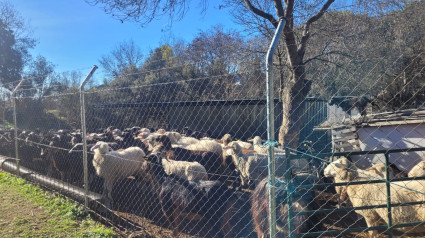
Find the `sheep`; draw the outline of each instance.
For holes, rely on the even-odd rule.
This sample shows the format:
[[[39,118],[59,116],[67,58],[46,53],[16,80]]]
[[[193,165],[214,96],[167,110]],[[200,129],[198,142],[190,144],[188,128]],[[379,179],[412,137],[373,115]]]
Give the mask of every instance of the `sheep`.
[[[109,208],[111,202],[113,201],[112,196],[112,191],[113,187],[118,180],[123,179],[127,177],[136,173],[141,173],[142,169],[146,163],[144,159],[145,153],[141,148],[137,147],[130,147],[124,150],[119,152],[115,151],[110,151],[111,149],[106,142],[98,142],[90,149],[94,152],[93,165],[96,171],[96,174],[104,179],[104,186],[103,190],[102,197],[106,198],[106,204]]]
[[[409,171],[408,176],[409,177],[421,177],[425,176],[425,161],[422,161],[418,163]]]
[[[230,134],[225,134],[221,139],[222,142],[224,146],[227,146],[229,142],[230,143],[232,140],[232,138]]]
[[[184,179],[191,180],[208,180],[208,175],[204,166],[197,162],[179,161],[174,160],[170,160],[166,158],[162,158],[162,164],[166,173],[169,175],[172,174],[176,175]],[[160,153],[164,151],[164,146],[161,142],[156,146],[155,146],[151,153]]]
[[[122,138],[122,141],[119,141],[120,148],[125,148],[123,149],[130,147],[140,147],[146,154],[148,151],[148,147],[140,140],[135,138],[131,133],[125,133]]]
[[[191,144],[195,144],[200,142],[200,140],[193,137],[186,136],[182,136],[178,141],[178,143],[187,144],[187,145]]]
[[[169,175],[172,174],[176,175],[184,179],[189,180],[208,180],[208,176],[204,166],[197,162],[178,161],[172,160],[162,159],[162,164],[166,173]]]
[[[213,140],[201,140],[197,143],[191,144],[183,148],[193,151],[209,151],[214,153],[218,155],[222,155],[222,148],[221,144]]]
[[[248,150],[252,150],[254,149],[252,144],[251,143],[239,140],[234,141],[232,142],[235,143],[239,144],[239,146],[243,149]]]
[[[268,152],[268,146],[264,146],[262,143],[263,140],[262,140],[260,136],[255,136],[252,140],[253,151],[254,149],[256,153],[263,154],[267,154]],[[285,153],[285,151],[281,149],[275,148],[274,147],[274,152],[279,153]]]
[[[347,193],[351,202],[354,207],[383,205],[387,200],[386,187],[386,183],[370,183],[372,184],[347,185]],[[346,158],[343,157],[331,163],[325,168],[324,173],[325,177],[334,177],[336,183],[343,182],[365,181],[378,179],[380,177],[374,178],[368,174],[364,174],[361,170],[357,170],[356,166]],[[392,203],[401,203],[425,201],[425,180],[413,180],[408,181],[393,182],[390,184],[391,194],[390,198]],[[425,221],[425,207],[422,205],[411,205],[407,206],[398,206],[392,208],[392,217],[393,225],[403,223],[421,221]],[[380,224],[388,223],[388,212],[387,208],[376,208],[365,210],[356,210],[356,212],[365,218],[368,227],[378,226]],[[421,226],[402,228],[397,228],[397,230],[413,232],[421,232],[425,231],[425,226]],[[376,237],[378,233],[375,229],[374,231],[369,231],[370,237]]]
[[[44,143],[49,144],[41,150],[40,156],[45,157],[48,163],[47,174],[48,176],[52,177],[54,171],[59,172],[61,181],[67,181],[73,183],[74,175],[78,173],[78,167],[74,166],[75,162],[68,156],[68,152],[71,147],[71,140],[63,135],[55,133],[47,135],[43,140]]]
[[[162,148],[166,154],[166,158],[170,160],[186,161],[193,162],[197,162],[204,166],[208,174],[211,174],[213,179],[221,179],[226,177],[222,175],[226,170],[226,168],[222,166],[222,160],[221,156],[209,151],[193,151],[178,147],[174,148],[171,143],[171,140],[167,136],[163,135],[158,137],[156,141],[164,146]]]
[[[386,168],[385,164],[381,163],[380,163],[372,165],[369,169],[363,170],[358,169],[358,171],[366,175],[370,176],[370,178],[383,179],[387,178],[386,177]],[[339,205],[341,206],[341,204],[347,200],[347,186],[337,186],[335,189],[337,194],[339,195],[338,200]],[[395,176],[391,167],[388,167],[389,174],[389,178],[390,180],[395,178]]]
[[[20,137],[19,142],[18,140],[19,152],[21,159],[21,165],[35,171],[43,173],[46,166],[47,161],[43,160],[40,156],[35,156],[40,154],[42,147],[39,146],[43,138],[37,133],[33,132],[29,132],[18,136]],[[13,147],[5,147],[8,148],[15,148]],[[14,154],[14,149],[13,152]]]
[[[139,131],[139,133],[143,133],[146,132],[147,133],[151,133],[150,129],[146,128],[141,128]]]
[[[227,208],[232,202],[233,192],[227,189],[226,185],[219,181],[199,180],[201,181],[189,181],[181,178],[175,175],[168,175],[165,171],[162,165],[162,160],[158,153],[152,153],[147,157],[148,163],[147,169],[152,176],[151,183],[158,196],[162,212],[173,230],[173,236],[177,238],[181,219],[196,220],[204,220],[211,225],[210,233],[214,232],[221,233],[215,235],[220,237],[225,235],[229,232],[224,230],[229,221],[226,219],[231,216],[225,216]]]
[[[242,153],[242,149],[238,143],[229,143],[229,145],[223,148],[224,152],[223,153],[231,157],[230,164],[228,160],[222,162],[227,166],[230,166],[231,169],[235,169],[240,172],[241,185],[246,186],[252,183],[256,185],[264,178],[268,175],[268,158],[266,154],[250,153],[246,154]],[[277,158],[276,161],[276,174],[283,176],[285,171],[286,165],[285,166],[286,160],[284,156]]]
[[[159,129],[155,132],[162,135],[165,134],[166,130],[165,132],[165,129],[161,129],[163,128]]]
[[[252,195],[251,204],[251,212],[256,233],[258,238],[263,238],[268,237],[269,231],[269,193],[268,178],[264,178],[255,189]],[[276,227],[277,232],[276,237],[288,237],[288,206],[286,203],[286,186],[278,185],[279,187],[276,194],[276,210],[277,218]],[[292,196],[293,201],[291,209],[294,213],[309,210],[316,210],[317,206],[314,201],[314,189],[306,189],[297,188]],[[295,231],[293,232],[296,234],[314,231],[320,223],[315,215],[297,215],[292,220]],[[305,174],[299,174],[294,177],[292,182],[296,185],[304,185],[316,183],[318,180],[317,176]]]
[[[173,131],[168,131],[164,133],[167,137],[169,137],[172,143],[172,144],[176,144],[182,137],[180,133]]]

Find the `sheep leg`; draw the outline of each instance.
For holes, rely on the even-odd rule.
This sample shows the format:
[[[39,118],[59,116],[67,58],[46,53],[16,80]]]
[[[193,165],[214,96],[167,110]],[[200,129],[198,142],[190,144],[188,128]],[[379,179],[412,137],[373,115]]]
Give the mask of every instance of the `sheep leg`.
[[[376,216],[373,216],[369,214],[366,216],[364,216],[366,222],[368,227],[378,226],[379,224],[380,218]],[[379,237],[378,232],[377,230],[372,230],[368,232],[370,238],[374,238]]]
[[[104,204],[108,207],[111,207],[111,204],[113,200],[112,197],[112,191],[114,182],[105,179],[104,183],[104,187],[102,195],[103,198],[106,198],[106,203]]]
[[[53,167],[52,163],[49,163],[47,171],[47,175],[48,177],[52,177],[53,171]]]
[[[222,234],[224,238],[229,238],[233,237],[231,221],[236,209],[237,198],[231,198],[231,201],[228,202],[226,208],[225,207],[225,212],[222,217],[221,225],[220,229]]]
[[[177,209],[173,209],[172,215],[173,223],[173,236],[176,237],[178,236],[179,232],[179,222],[180,224],[179,217],[181,212]]]

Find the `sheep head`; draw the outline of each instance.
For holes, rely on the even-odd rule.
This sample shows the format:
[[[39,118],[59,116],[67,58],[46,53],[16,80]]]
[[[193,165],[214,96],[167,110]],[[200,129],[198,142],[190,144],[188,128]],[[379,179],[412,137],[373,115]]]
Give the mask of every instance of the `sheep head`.
[[[343,157],[331,163],[325,168],[324,172],[324,176],[327,177],[334,177],[335,179],[342,180],[347,180],[351,178],[352,171],[356,169],[355,165],[345,157]]]
[[[226,146],[232,141],[232,138],[230,134],[225,134],[222,138],[222,140],[221,138],[223,144]]]
[[[91,149],[91,151],[97,152],[95,151],[96,149],[100,152],[98,153],[104,154],[110,151],[111,150],[113,150],[109,147],[108,143],[100,141],[96,143]]]
[[[165,135],[162,135],[155,139],[155,141],[159,143],[163,143],[162,144],[166,150],[168,150],[172,149],[172,144],[170,138]]]
[[[231,164],[233,164],[235,168],[237,167],[238,163],[238,158],[242,153],[242,149],[238,143],[234,142],[230,142],[228,145],[223,147],[223,164],[224,166],[228,166]],[[232,163],[227,164],[227,157],[229,157],[230,155]]]
[[[161,135],[165,134],[166,130],[161,128],[162,129],[158,129],[157,132],[159,134],[163,134]]]
[[[160,179],[161,179],[166,176],[165,170],[164,169],[162,165],[162,160],[161,153],[152,153],[145,157],[145,159],[148,163],[147,162],[146,167],[149,172],[152,176],[156,177],[156,179],[153,179],[154,184],[153,185],[157,187],[156,191],[160,191],[159,188],[160,184],[157,183],[159,182],[155,180]]]
[[[255,146],[256,144],[261,145],[262,144],[262,140],[260,136],[255,136],[252,141],[252,142]]]

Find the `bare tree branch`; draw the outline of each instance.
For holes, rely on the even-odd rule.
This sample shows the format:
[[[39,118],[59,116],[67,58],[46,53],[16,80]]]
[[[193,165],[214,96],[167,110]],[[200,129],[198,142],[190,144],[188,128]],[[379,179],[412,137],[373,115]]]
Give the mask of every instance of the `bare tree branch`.
[[[284,8],[283,8],[281,0],[279,0],[275,1],[277,0],[273,1],[276,9],[277,14],[279,18],[279,20],[284,17],[285,17]]]
[[[341,55],[348,58],[353,58],[352,56],[346,53],[339,51],[330,51],[328,52],[322,52],[322,53],[312,57],[304,61],[304,64],[306,64],[314,60],[319,60],[332,63],[331,62],[331,61],[326,60],[320,57],[336,54],[337,55]]]
[[[309,19],[307,21],[305,24],[302,36],[298,50],[299,54],[304,55],[306,47],[308,38],[309,40],[310,32],[309,32],[311,24],[320,19],[330,6],[335,0],[327,0],[327,1],[323,6],[320,11]]]
[[[267,19],[276,29],[278,25],[278,22],[272,15],[261,10],[253,6],[250,0],[243,0],[248,9],[253,12],[253,13],[262,17],[266,19]]]

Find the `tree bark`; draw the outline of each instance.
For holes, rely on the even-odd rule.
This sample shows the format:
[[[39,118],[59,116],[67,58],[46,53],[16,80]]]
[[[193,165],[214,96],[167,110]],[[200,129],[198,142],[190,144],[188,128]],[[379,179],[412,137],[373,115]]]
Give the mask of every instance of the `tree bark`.
[[[310,90],[311,86],[310,81],[305,79],[305,69],[304,65],[300,65],[291,73],[289,83],[287,83],[281,92],[282,104],[283,108],[282,123],[279,130],[279,144],[286,146],[296,149],[298,145],[301,127],[304,123],[304,102],[307,95]]]
[[[309,18],[304,25],[301,39],[297,43],[294,30],[294,19],[293,17],[295,0],[287,0],[283,1],[285,5],[285,9],[282,4],[282,0],[273,0],[277,17],[277,19],[270,14],[261,10],[253,5],[250,0],[243,0],[247,8],[255,14],[267,20],[276,28],[278,24],[278,19],[285,19],[286,21],[283,31],[283,38],[287,53],[288,61],[290,69],[288,81],[282,83],[280,89],[283,108],[283,116],[282,123],[279,130],[279,142],[281,145],[296,149],[298,145],[301,127],[304,123],[304,101],[311,88],[311,81],[307,80],[305,74],[305,64],[304,59],[307,43],[310,36],[310,28],[311,24],[320,19],[330,6],[336,0],[327,0],[316,14]],[[280,77],[282,82],[283,74],[282,70]]]

